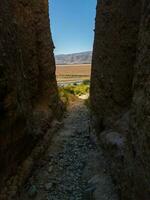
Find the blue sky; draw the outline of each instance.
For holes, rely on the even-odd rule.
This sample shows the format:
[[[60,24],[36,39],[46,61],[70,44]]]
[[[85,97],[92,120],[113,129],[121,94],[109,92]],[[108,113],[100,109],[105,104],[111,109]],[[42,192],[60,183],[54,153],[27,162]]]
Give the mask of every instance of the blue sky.
[[[50,7],[51,29],[54,43],[56,48],[55,50],[55,54],[62,54],[79,52],[92,50],[94,34],[93,30],[94,28],[95,22],[96,4],[97,0],[50,0]]]

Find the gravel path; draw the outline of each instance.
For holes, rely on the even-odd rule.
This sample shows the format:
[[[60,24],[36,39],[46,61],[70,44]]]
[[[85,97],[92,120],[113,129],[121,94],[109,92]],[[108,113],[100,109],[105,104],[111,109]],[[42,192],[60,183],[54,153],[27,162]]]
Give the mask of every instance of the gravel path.
[[[70,107],[63,121],[64,125],[58,132],[54,138],[45,156],[39,162],[35,167],[35,169],[32,175],[24,187],[19,198],[21,200],[27,200],[31,199],[42,200],[88,200],[92,199],[99,200],[118,200],[113,184],[109,175],[106,171],[105,162],[101,151],[96,143],[94,136],[90,133],[89,124],[89,113],[87,109],[84,105],[83,100],[79,100]]]

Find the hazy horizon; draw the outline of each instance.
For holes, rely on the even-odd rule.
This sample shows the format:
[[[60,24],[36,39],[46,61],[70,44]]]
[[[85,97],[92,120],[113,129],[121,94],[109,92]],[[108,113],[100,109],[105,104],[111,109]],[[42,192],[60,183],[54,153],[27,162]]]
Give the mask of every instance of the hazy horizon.
[[[92,52],[92,50],[86,50],[88,51],[75,52],[71,53],[67,53],[55,54],[55,56],[64,55],[79,54],[88,52]]]

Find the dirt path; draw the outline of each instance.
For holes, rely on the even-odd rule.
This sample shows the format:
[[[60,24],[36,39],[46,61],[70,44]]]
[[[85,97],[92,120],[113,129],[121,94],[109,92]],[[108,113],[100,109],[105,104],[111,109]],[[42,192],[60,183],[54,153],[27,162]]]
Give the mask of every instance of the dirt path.
[[[53,139],[52,143],[46,154],[44,158],[42,158],[36,166],[34,171],[32,175],[25,186],[18,200],[27,200],[31,199],[42,200],[88,200],[92,199],[99,200],[116,200],[118,199],[116,195],[115,190],[110,177],[106,172],[105,163],[102,153],[95,141],[94,136],[90,133],[89,128],[89,114],[87,109],[84,105],[83,100],[79,100],[71,106],[63,121],[64,125]]]

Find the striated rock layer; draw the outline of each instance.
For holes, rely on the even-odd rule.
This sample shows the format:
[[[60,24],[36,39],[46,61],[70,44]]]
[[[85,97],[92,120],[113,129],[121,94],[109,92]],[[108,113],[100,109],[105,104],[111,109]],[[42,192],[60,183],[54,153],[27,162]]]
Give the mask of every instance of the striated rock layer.
[[[54,48],[49,27],[48,4],[48,0],[27,1],[29,0],[4,0],[0,5],[0,85],[0,179],[1,184],[4,176],[14,173],[19,163],[25,159],[38,139],[42,137],[47,128],[50,127],[50,123],[54,117],[58,117],[61,113],[59,109],[60,107],[60,103],[58,98],[57,87],[55,76],[55,64],[53,52],[53,48]]]
[[[150,151],[150,3],[146,0],[123,0],[125,1],[118,0],[114,1],[110,0],[103,0],[98,1],[97,10],[95,36],[92,67],[91,90],[91,103],[93,118],[93,124],[96,128],[98,137],[102,144],[109,159],[112,174],[120,192],[121,199],[141,200],[146,200],[150,199],[150,189],[149,185],[150,175],[150,159],[149,155]]]

